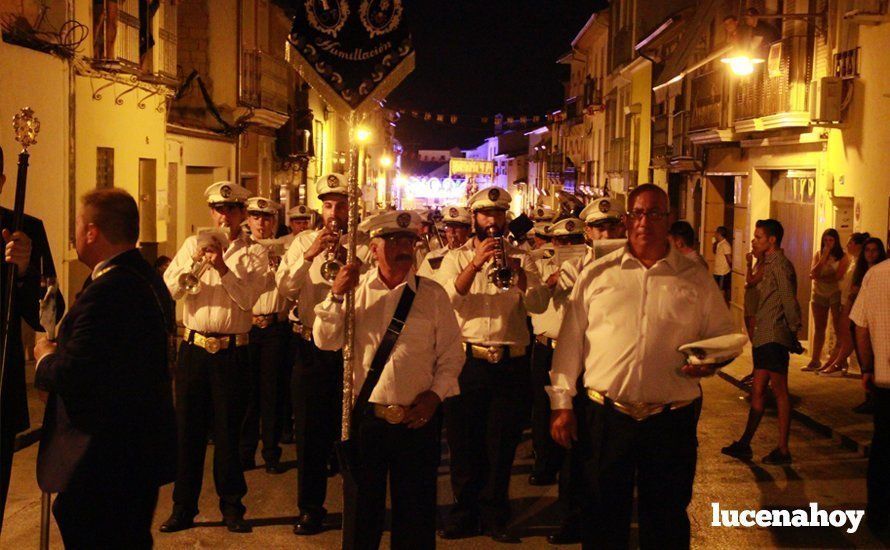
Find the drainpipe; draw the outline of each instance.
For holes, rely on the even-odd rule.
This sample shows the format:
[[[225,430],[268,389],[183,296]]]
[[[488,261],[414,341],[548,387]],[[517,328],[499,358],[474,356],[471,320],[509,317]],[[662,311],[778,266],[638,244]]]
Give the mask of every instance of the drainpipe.
[[[68,186],[68,242],[73,244],[75,232],[76,204],[76,127],[76,78],[73,57],[68,60]],[[73,21],[75,17],[74,0],[67,0],[66,14],[69,21]],[[67,283],[67,273],[63,274]]]
[[[236,0],[237,9],[236,26],[237,24],[236,41],[236,99],[235,103],[237,106],[242,96],[243,84],[243,54],[242,50],[243,32],[243,0]],[[234,182],[241,186],[241,161],[242,139],[242,133],[238,133],[236,141],[235,162],[235,173]]]

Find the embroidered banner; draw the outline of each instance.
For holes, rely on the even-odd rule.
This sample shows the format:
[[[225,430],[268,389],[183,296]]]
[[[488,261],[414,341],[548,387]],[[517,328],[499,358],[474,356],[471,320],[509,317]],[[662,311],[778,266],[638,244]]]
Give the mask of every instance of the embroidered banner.
[[[289,40],[295,52],[297,69],[303,78],[325,98],[334,108],[342,113],[370,111],[374,107],[374,103],[386,97],[414,68],[414,52],[411,35],[407,25],[403,0],[296,0],[296,12]]]

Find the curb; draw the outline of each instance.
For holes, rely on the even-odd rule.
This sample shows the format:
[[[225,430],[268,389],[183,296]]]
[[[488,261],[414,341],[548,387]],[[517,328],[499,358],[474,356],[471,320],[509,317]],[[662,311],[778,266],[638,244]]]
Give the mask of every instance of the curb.
[[[814,431],[832,439],[832,440],[843,448],[856,453],[860,456],[868,458],[870,450],[870,443],[862,443],[836,430],[829,425],[819,420],[809,413],[797,407],[792,407],[791,413],[792,419],[806,426]],[[750,393],[750,390],[738,379],[731,375],[726,373],[721,370],[717,373],[719,377],[746,393]]]

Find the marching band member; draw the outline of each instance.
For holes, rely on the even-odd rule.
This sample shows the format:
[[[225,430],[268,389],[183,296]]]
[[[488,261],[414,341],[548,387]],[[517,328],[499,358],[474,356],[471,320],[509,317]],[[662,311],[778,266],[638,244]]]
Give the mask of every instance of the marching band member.
[[[532,249],[536,250],[544,248],[552,242],[552,234],[550,233],[550,229],[553,224],[553,221],[543,221],[535,222],[533,229],[529,232],[531,237]]]
[[[445,539],[478,535],[482,520],[494,539],[500,541],[515,541],[506,528],[509,517],[508,489],[513,459],[530,406],[527,311],[542,312],[546,307],[550,292],[541,283],[536,269],[525,253],[505,242],[506,212],[512,199],[508,192],[493,187],[474,193],[467,205],[473,213],[476,236],[461,247],[448,253],[443,261],[440,276],[456,310],[466,347],[467,361],[460,377],[461,394],[445,401],[445,423],[451,455],[451,480],[456,502],[440,535]]]
[[[294,238],[290,235],[278,239],[274,238],[278,220],[279,204],[263,197],[250,197],[247,202],[248,222],[253,240],[266,248],[269,260],[266,272],[264,291],[253,307],[253,326],[250,333],[251,395],[242,431],[240,453],[242,466],[247,470],[255,467],[255,453],[261,432],[263,443],[262,453],[266,472],[275,474],[285,472],[280,463],[281,449],[279,445],[284,427],[281,423],[290,417],[290,413],[284,410],[291,405],[288,398],[291,363],[289,348],[288,300],[280,294],[275,282],[275,274],[287,244]]]
[[[625,237],[625,229],[622,220],[622,214],[623,205],[619,199],[606,197],[592,201],[580,212],[580,217],[585,223],[584,233],[589,249],[587,254],[564,264],[561,271],[561,285],[565,288],[572,288],[582,269],[597,258],[624,244],[618,240]],[[615,241],[607,246],[601,246],[595,243],[606,240]]]
[[[469,238],[472,225],[472,219],[469,210],[464,207],[450,206],[443,210],[443,220],[446,246],[434,250],[427,254],[417,271],[418,275],[435,279],[447,252],[463,246]]]
[[[535,462],[528,482],[532,485],[550,485],[556,482],[556,475],[563,463],[564,450],[553,442],[549,431],[550,409],[549,399],[544,389],[549,383],[549,374],[552,356],[562,318],[562,307],[564,300],[560,301],[559,296],[553,296],[544,312],[530,314],[535,338],[532,353],[531,373],[533,394],[532,415],[532,434]],[[583,222],[576,218],[566,218],[554,224],[550,229],[553,239],[554,249],[550,255],[536,262],[543,281],[552,292],[557,290],[560,266],[563,259],[568,259],[565,253],[570,251],[576,257],[586,253],[586,247],[583,243]]]
[[[458,376],[465,360],[460,330],[446,293],[439,284],[413,273],[414,242],[419,238],[420,218],[412,211],[392,211],[375,216],[363,224],[370,235],[376,266],[360,278],[358,265],[349,265],[340,271],[326,299],[315,307],[314,337],[321,349],[334,350],[343,347],[345,323],[344,294],[355,288],[356,369],[353,375],[355,394],[351,439],[357,444],[361,463],[354,476],[344,476],[344,548],[369,549],[378,547],[384,527],[387,480],[391,485],[392,515],[391,544],[393,548],[434,548],[435,540],[437,470],[440,459],[440,401],[459,393]]]
[[[336,173],[322,175],[316,182],[317,195],[322,202],[323,229],[305,231],[298,235],[290,246],[276,273],[276,281],[280,292],[287,298],[297,302],[299,318],[302,323],[303,355],[294,365],[292,382],[298,469],[297,478],[299,515],[293,533],[300,535],[311,535],[321,532],[327,511],[324,507],[327,485],[327,466],[340,431],[343,357],[341,351],[321,350],[312,339],[312,328],[315,318],[314,308],[328,296],[338,266],[345,263],[344,233],[348,219],[348,186],[346,176]]]
[[[290,230],[290,234],[295,237],[300,233],[308,229],[312,229],[312,222],[316,215],[316,212],[305,205],[298,205],[288,210],[288,226]]]
[[[184,341],[180,347],[175,380],[179,454],[172,515],[161,527],[161,532],[174,532],[192,527],[201,488],[208,430],[212,428],[214,444],[214,476],[222,514],[228,531],[248,533],[251,529],[244,519],[245,508],[241,501],[247,489],[239,457],[239,434],[247,405],[250,373],[248,350],[249,334],[252,324],[252,308],[265,288],[268,258],[265,248],[250,241],[241,230],[249,191],[236,184],[223,181],[210,185],[205,192],[212,220],[228,237],[228,244],[220,241],[226,238],[215,236],[199,244],[200,235],[187,238],[164,274],[164,280],[173,298],[183,300]]]

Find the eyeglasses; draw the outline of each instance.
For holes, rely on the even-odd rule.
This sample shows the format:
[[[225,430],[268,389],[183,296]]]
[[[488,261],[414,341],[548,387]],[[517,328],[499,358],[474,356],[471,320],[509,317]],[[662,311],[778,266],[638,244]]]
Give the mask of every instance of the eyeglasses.
[[[399,245],[413,245],[417,241],[417,237],[413,235],[400,234],[396,233],[383,236],[381,238],[388,243],[391,243]]]
[[[646,211],[642,210],[633,210],[626,213],[631,220],[638,221],[642,220],[644,217],[654,221],[659,221],[666,218],[669,213],[665,211],[657,210],[650,210]]]

